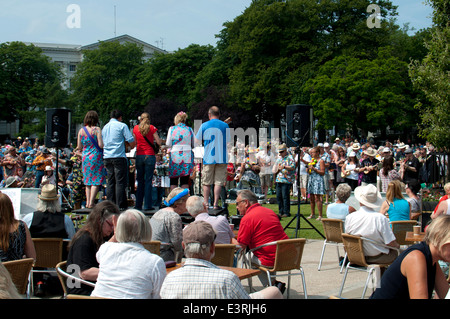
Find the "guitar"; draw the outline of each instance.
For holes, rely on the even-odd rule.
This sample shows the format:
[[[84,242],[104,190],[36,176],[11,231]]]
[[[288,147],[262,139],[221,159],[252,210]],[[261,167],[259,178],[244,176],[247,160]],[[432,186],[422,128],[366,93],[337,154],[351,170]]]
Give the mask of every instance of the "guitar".
[[[341,170],[341,177],[344,178],[350,175],[351,172],[354,171],[353,169],[351,170]]]
[[[382,167],[382,163],[378,163],[372,166],[365,166],[364,169],[364,174],[368,174],[369,173],[374,169],[380,169]],[[373,169],[369,171],[370,168],[371,168]]]

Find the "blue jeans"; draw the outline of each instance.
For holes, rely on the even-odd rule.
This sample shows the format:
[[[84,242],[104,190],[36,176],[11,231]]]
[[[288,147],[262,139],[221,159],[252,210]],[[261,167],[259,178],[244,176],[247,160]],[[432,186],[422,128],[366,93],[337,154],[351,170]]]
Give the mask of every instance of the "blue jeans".
[[[152,180],[155,167],[156,159],[155,155],[136,155],[136,176],[137,184],[136,197],[136,201],[135,208],[141,211],[144,202],[144,210],[150,210],[153,208],[152,195]]]
[[[292,184],[286,183],[276,183],[276,195],[279,208],[279,214],[280,216],[285,215],[290,216],[290,191]]]

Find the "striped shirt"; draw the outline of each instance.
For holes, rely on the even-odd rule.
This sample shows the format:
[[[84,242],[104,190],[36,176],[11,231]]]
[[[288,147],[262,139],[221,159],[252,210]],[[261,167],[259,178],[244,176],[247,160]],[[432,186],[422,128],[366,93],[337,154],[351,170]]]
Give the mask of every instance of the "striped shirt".
[[[246,292],[239,279],[233,272],[221,269],[215,265],[208,261],[194,258],[187,258],[185,264],[180,268],[173,271],[167,275],[161,288],[160,294],[162,299],[250,299],[250,295]]]

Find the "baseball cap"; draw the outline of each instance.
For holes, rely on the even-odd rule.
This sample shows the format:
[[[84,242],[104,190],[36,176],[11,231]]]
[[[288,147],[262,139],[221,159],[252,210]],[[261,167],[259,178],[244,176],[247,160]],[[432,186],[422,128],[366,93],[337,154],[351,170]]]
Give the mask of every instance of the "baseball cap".
[[[183,234],[183,241],[186,246],[192,243],[196,243],[201,245],[203,249],[213,243],[216,237],[216,233],[213,228],[210,224],[204,221],[196,221],[191,223],[184,229]]]

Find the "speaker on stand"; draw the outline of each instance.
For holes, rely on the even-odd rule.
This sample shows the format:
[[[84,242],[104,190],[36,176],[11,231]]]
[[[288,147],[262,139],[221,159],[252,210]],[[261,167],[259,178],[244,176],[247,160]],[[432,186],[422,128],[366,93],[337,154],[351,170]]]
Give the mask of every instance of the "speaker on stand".
[[[65,148],[69,143],[69,138],[71,119],[71,111],[67,109],[46,109],[46,120],[45,145],[48,148],[56,148],[56,158],[55,179],[58,186],[59,178],[58,162],[59,158],[59,148]]]
[[[301,156],[300,147],[305,146],[313,146],[313,110],[311,105],[297,104],[294,105],[288,105],[286,109],[286,145],[289,147],[295,147],[299,157]],[[297,213],[285,227],[284,229],[290,228],[291,223],[296,220],[295,237],[297,237],[300,229],[300,219],[302,219],[311,226],[303,229],[313,229],[325,239],[324,235],[300,213],[300,201],[298,198],[297,203]],[[300,190],[299,180],[300,176],[300,163],[297,164],[297,188]]]

